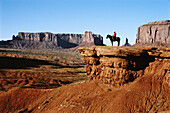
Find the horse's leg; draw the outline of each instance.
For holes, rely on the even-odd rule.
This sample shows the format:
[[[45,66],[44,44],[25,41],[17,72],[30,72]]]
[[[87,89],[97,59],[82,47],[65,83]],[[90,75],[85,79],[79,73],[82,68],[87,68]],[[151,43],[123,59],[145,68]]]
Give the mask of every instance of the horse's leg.
[[[120,41],[118,41],[118,47],[120,45]]]
[[[113,41],[111,42],[112,44],[113,47]]]

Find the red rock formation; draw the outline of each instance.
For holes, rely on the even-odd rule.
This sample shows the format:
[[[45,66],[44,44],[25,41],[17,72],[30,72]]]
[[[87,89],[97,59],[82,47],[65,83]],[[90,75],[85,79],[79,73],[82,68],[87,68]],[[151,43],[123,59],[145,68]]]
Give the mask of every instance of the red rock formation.
[[[76,48],[74,47],[78,48],[79,46],[88,45],[98,45],[103,46],[103,37],[100,35],[93,34],[92,32],[87,32],[86,30],[85,34],[65,34],[63,33],[55,34],[48,32],[35,33],[31,33],[19,32],[17,36],[12,35],[12,40],[6,41],[0,41],[0,48],[7,48],[24,49],[31,49],[44,50],[50,50],[48,49],[58,50],[65,49]],[[78,51],[77,48],[76,51]]]
[[[60,43],[62,39],[63,40],[66,41],[70,43],[78,44],[79,46],[79,44],[84,42],[89,43],[93,42],[93,43],[97,42],[95,43],[101,45],[103,44],[103,37],[100,35],[92,34],[92,32],[90,32],[86,31],[85,34],[66,34],[62,33],[54,34],[49,32],[33,33],[19,32],[17,36],[16,37],[14,36],[12,37],[14,41],[15,40],[22,40],[35,41],[42,42],[44,41],[49,42]]]
[[[170,58],[169,48],[147,48],[117,47],[97,47],[93,46],[95,47],[88,47],[90,48],[83,47],[79,48],[79,51],[82,56],[84,56],[84,62],[87,64],[85,69],[90,80],[98,79],[102,81],[102,83],[109,84],[115,86],[120,86],[129,82],[133,82],[135,79],[144,75],[144,73],[148,72],[148,73],[152,71],[154,72],[157,68],[153,69],[152,66],[153,62],[157,64],[157,63],[161,63],[163,65],[162,63],[169,63],[165,66],[168,66],[170,70],[170,63],[169,56]],[[151,68],[151,70],[149,71],[147,70]]]
[[[147,44],[150,44],[154,46],[166,46],[163,44],[170,44],[170,22],[169,20],[165,20],[163,21],[149,22],[149,23],[139,27],[137,33],[136,43],[138,44],[139,42],[139,44],[142,43],[140,46]]]

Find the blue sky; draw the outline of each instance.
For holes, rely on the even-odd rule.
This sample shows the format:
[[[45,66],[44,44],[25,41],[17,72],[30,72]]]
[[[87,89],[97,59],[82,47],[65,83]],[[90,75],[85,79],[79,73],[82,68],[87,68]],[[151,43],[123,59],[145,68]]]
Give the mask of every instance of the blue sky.
[[[0,40],[7,40],[11,39],[12,35],[17,35],[18,32],[41,32],[64,33],[73,33],[84,34],[85,31],[91,31],[96,34],[101,34],[104,38],[104,44],[111,45],[109,40],[106,40],[105,38],[107,34],[113,34],[114,31],[116,31],[118,36],[121,38],[121,46],[125,41],[126,37],[128,38],[130,43],[133,44],[135,43],[137,28],[142,25],[152,21],[166,20],[170,20],[170,0],[0,0]],[[118,45],[115,42],[114,45]]]

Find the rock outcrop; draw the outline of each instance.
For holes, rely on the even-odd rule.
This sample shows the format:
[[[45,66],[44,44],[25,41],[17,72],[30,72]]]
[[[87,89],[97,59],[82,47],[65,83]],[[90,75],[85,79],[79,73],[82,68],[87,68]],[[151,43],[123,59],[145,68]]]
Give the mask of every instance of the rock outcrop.
[[[102,81],[102,83],[107,84],[109,84],[113,86],[120,86],[130,82],[133,82],[136,78],[141,77],[145,74],[154,74],[156,70],[160,70],[159,71],[160,74],[166,72],[166,74],[170,74],[170,59],[169,61],[170,55],[170,49],[168,48],[151,48],[127,47],[106,47],[95,46],[91,47],[83,47],[79,48],[80,55],[81,54],[84,58],[84,62],[87,64],[85,68],[87,73],[87,75],[90,80],[94,80],[98,79]],[[167,83],[169,84],[170,77],[167,78]]]
[[[155,44],[157,43],[158,46],[165,44],[170,44],[170,20],[166,20],[162,21],[150,22],[149,23],[139,27],[137,33],[136,43],[139,44],[137,43],[141,43],[145,44],[146,43],[154,45],[152,44],[156,43]]]
[[[124,46],[130,46],[132,45],[128,43],[128,39],[126,38],[125,44],[121,45]]]

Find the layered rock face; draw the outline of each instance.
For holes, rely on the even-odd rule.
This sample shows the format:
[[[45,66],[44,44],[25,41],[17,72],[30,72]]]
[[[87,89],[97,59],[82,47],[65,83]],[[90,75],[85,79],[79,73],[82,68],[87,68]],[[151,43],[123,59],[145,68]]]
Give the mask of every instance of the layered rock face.
[[[49,32],[35,33],[29,33],[19,32],[17,36],[13,36],[13,40],[25,40],[29,41],[42,42],[50,42],[59,43],[57,44],[62,45],[63,41],[66,42],[75,44],[79,45],[79,44],[84,42],[91,43],[91,42],[97,45],[102,45],[103,43],[103,37],[100,35],[92,34],[92,32],[87,32],[86,30],[85,34],[54,34]]]
[[[163,21],[149,22],[149,23],[139,27],[137,33],[136,43],[151,43],[149,44],[157,43],[170,44],[170,20],[165,20]]]
[[[155,71],[158,70],[163,73],[166,70],[166,74],[170,73],[170,59],[169,61],[170,55],[170,49],[168,48],[151,48],[127,47],[108,47],[94,46],[92,47],[83,47],[79,48],[80,55],[81,54],[84,58],[84,62],[87,64],[85,68],[88,76],[90,80],[94,80],[97,79],[101,80],[101,82],[105,84],[109,84],[113,86],[120,86],[129,82],[133,82],[136,78],[141,77],[145,74],[154,74]],[[170,79],[168,76],[167,80],[167,84],[168,83]]]

